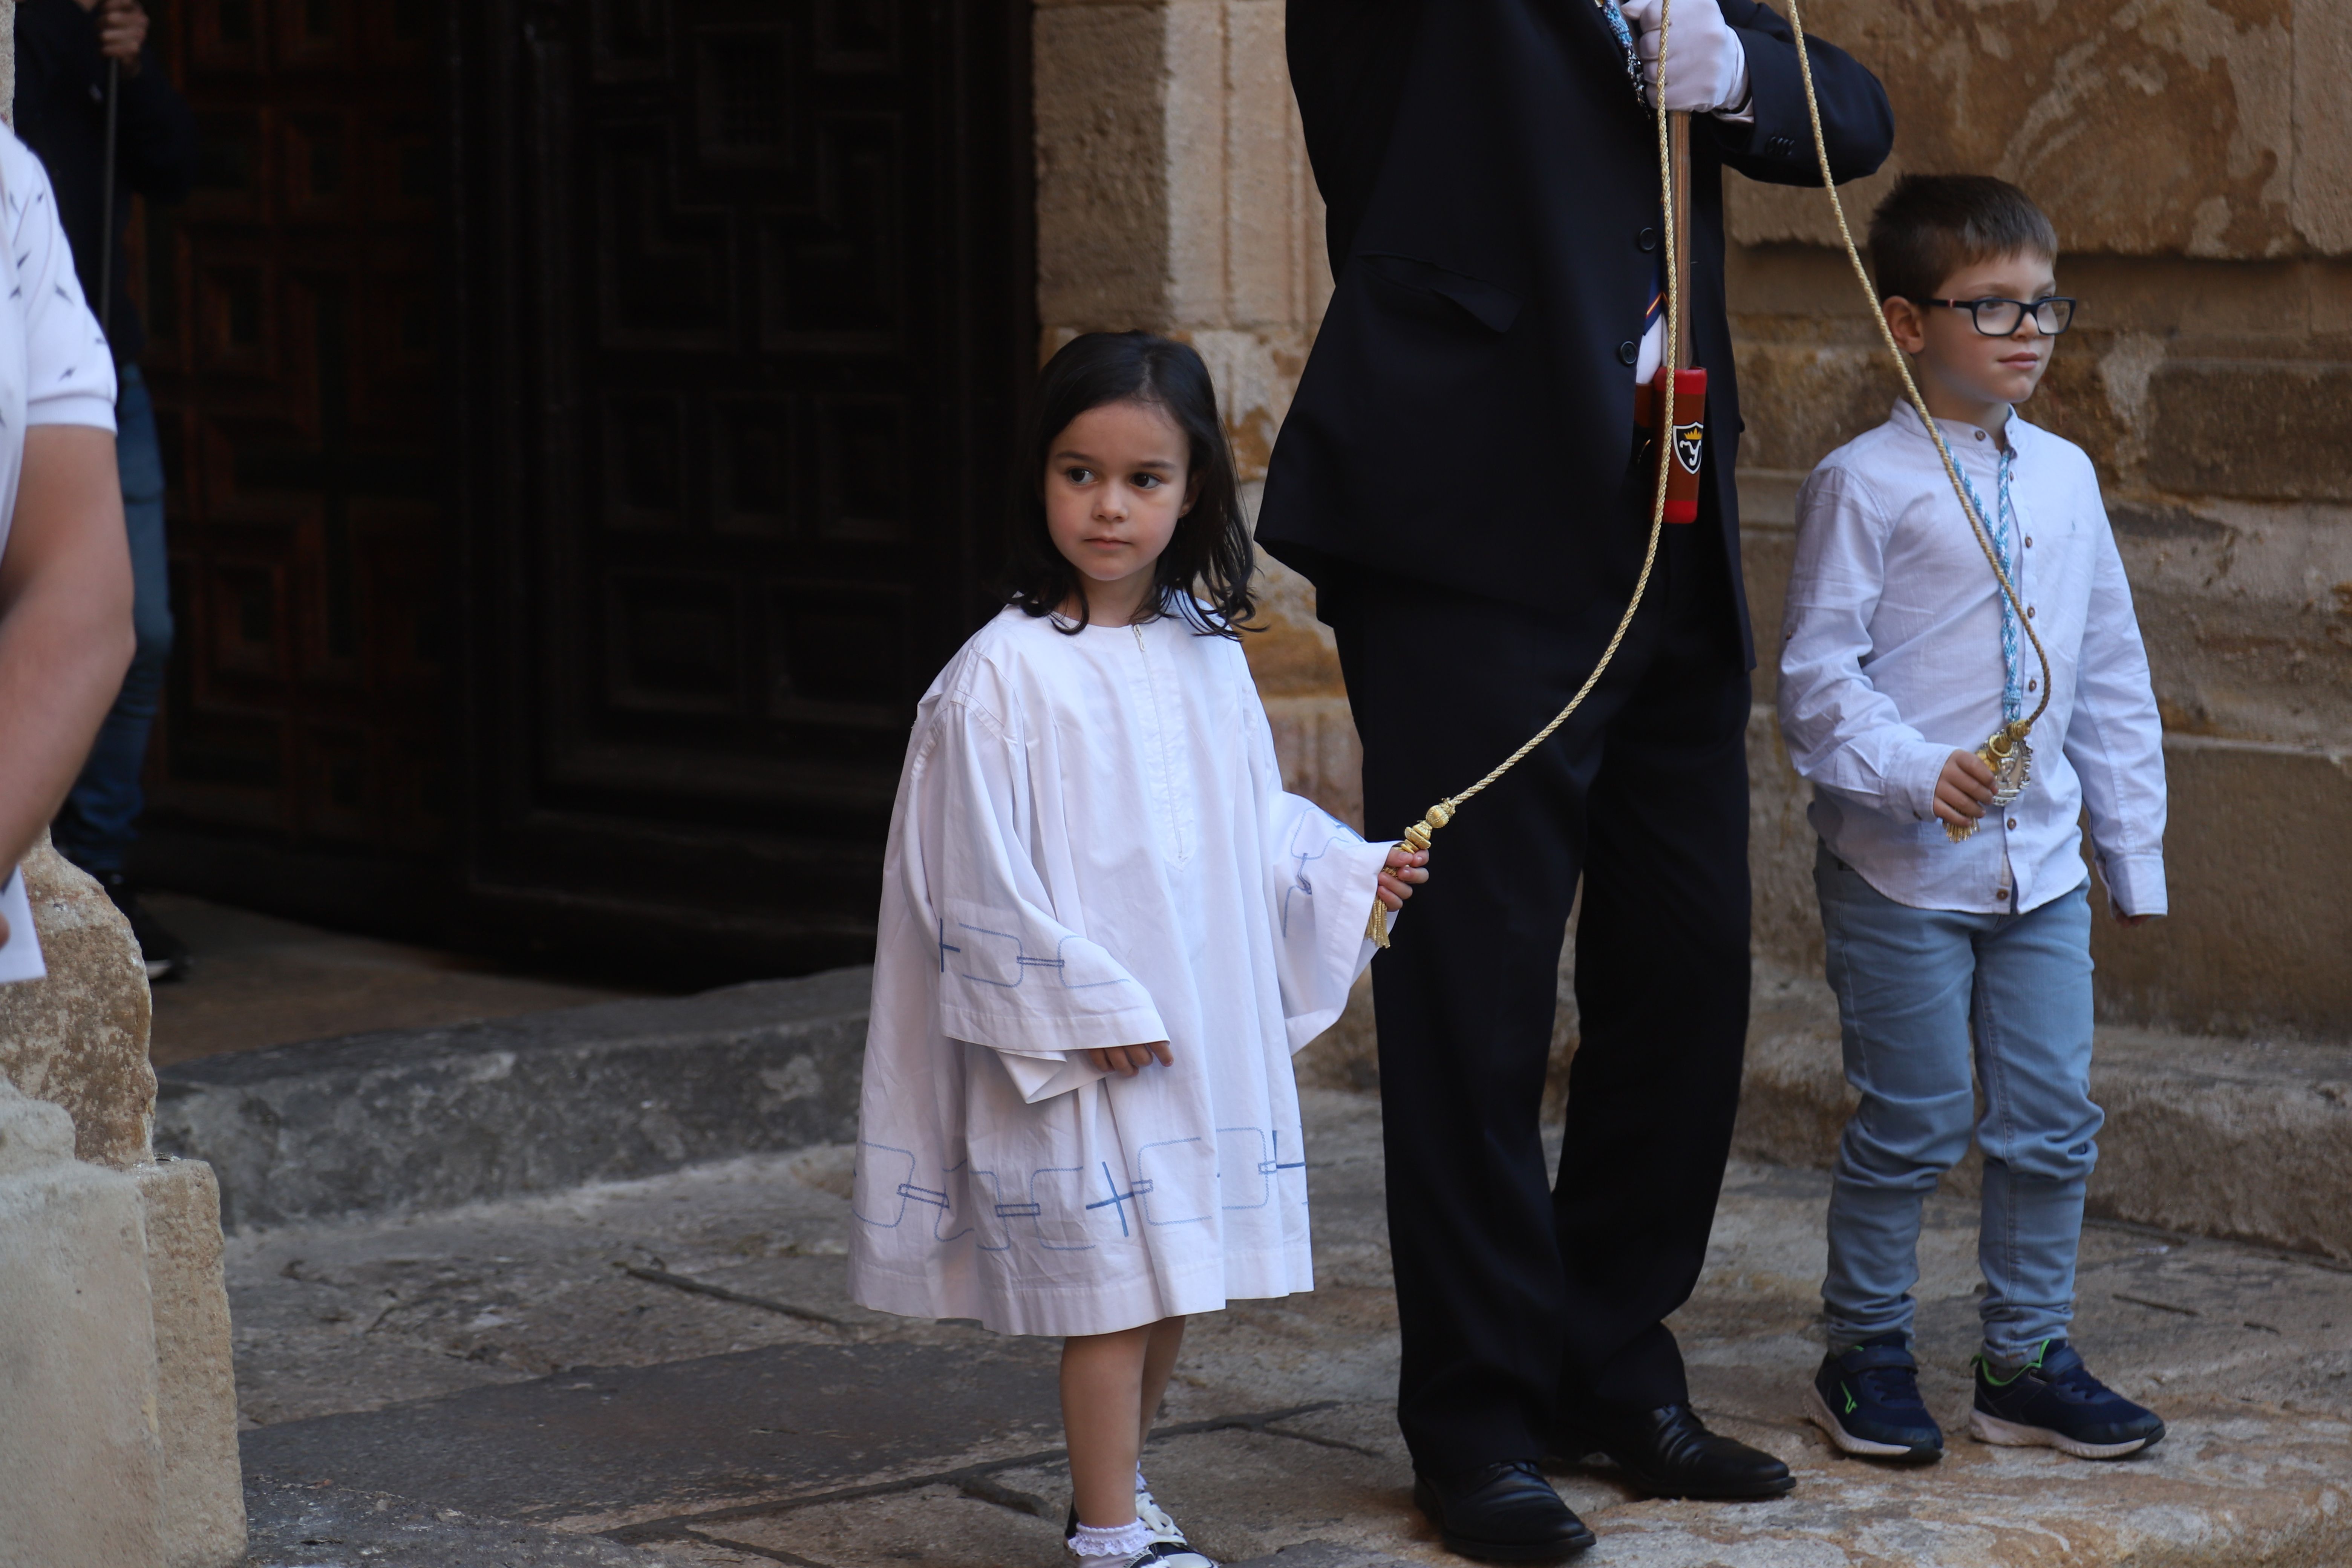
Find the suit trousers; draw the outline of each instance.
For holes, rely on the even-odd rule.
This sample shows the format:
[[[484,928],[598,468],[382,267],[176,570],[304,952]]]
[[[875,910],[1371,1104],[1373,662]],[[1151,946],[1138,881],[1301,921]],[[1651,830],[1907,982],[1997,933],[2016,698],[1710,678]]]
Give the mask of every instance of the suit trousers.
[[[1431,873],[1374,968],[1391,1236],[1403,1344],[1398,1417],[1418,1470],[1438,1475],[1545,1455],[1560,1418],[1599,1406],[1643,1410],[1688,1400],[1681,1357],[1664,1320],[1686,1300],[1700,1274],[1736,1114],[1748,1004],[1749,891],[1745,732],[1752,701],[1723,535],[1706,521],[1664,528],[1657,573],[1615,661],[1569,725],[1461,812],[1433,843]],[[1396,831],[1509,753],[1559,710],[1592,667],[1611,629],[1368,573],[1322,584],[1321,613],[1333,626],[1363,750],[1368,830],[1376,838]],[[1563,938],[1576,910],[1575,991],[1580,1024],[1556,1184],[1549,1181],[1541,1125]],[[1643,471],[1617,500],[1614,519],[1637,554],[1648,524],[1649,479]]]

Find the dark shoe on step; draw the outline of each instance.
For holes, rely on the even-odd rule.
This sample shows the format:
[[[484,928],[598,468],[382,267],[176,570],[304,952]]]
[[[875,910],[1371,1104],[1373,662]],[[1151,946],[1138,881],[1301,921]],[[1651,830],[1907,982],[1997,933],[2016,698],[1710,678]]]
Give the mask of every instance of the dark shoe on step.
[[[1875,1337],[1825,1358],[1804,1398],[1805,1413],[1843,1453],[1904,1464],[1933,1463],[1943,1456],[1943,1434],[1918,1393],[1916,1362],[1902,1333],[1895,1332]]]
[[[121,872],[109,872],[97,877],[110,900],[130,922],[134,939],[140,946],[151,985],[185,978],[194,963],[186,944],[154,918],[144,907],[137,889]]]
[[[1596,1537],[1561,1500],[1536,1465],[1525,1461],[1491,1464],[1461,1475],[1443,1478],[1416,1473],[1413,1500],[1438,1531],[1447,1550],[1477,1560],[1500,1563],[1556,1563],[1593,1545]]]
[[[1617,1411],[1590,1413],[1567,1426],[1559,1452],[1572,1459],[1595,1451],[1606,1454],[1643,1489],[1657,1497],[1715,1500],[1747,1500],[1779,1497],[1792,1490],[1796,1481],[1784,1463],[1773,1456],[1706,1429],[1688,1405],[1673,1405],[1641,1413]]]

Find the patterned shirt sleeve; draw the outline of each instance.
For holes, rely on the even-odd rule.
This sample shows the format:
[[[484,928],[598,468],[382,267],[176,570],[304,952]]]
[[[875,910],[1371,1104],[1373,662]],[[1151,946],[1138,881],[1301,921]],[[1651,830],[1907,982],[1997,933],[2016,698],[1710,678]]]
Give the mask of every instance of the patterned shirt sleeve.
[[[48,176],[37,159],[12,135],[0,134],[0,175],[5,181],[5,215],[16,271],[17,305],[24,316],[28,372],[26,421],[27,425],[76,425],[114,430],[117,384],[111,351],[80,288]]]

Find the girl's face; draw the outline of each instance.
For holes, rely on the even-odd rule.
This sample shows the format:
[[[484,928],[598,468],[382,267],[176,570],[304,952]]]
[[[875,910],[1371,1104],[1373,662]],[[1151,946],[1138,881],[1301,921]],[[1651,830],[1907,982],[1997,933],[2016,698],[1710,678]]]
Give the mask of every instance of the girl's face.
[[[1057,551],[1077,569],[1095,618],[1110,622],[1131,620],[1149,596],[1154,567],[1193,499],[1187,437],[1162,409],[1152,404],[1125,401],[1098,405],[1076,417],[1051,443],[1043,483],[1048,532]]]

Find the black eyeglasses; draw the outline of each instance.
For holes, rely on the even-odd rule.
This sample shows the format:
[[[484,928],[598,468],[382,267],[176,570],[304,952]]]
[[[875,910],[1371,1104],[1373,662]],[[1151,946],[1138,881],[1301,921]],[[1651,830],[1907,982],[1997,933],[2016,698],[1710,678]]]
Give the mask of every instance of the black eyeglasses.
[[[2078,300],[2074,298],[2052,296],[2032,302],[1990,297],[1967,300],[1937,299],[1923,300],[1922,304],[1969,311],[1978,333],[2001,338],[2014,334],[2031,311],[2042,334],[2049,336],[2061,335],[2068,330]]]

